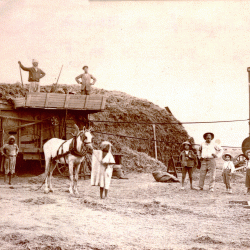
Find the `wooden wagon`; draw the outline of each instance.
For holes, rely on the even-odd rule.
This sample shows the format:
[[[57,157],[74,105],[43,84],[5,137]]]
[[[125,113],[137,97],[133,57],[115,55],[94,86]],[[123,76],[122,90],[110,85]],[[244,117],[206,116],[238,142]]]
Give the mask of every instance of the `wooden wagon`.
[[[69,94],[47,93],[29,93],[26,97],[18,98],[13,98],[11,102],[3,100],[0,100],[0,146],[7,142],[9,135],[15,135],[20,151],[19,151],[17,168],[21,166],[23,162],[33,160],[41,165],[43,158],[43,144],[49,139],[54,137],[66,139],[71,139],[73,126],[76,123],[80,128],[89,125],[89,114],[104,111],[106,99],[103,95],[77,95]]]

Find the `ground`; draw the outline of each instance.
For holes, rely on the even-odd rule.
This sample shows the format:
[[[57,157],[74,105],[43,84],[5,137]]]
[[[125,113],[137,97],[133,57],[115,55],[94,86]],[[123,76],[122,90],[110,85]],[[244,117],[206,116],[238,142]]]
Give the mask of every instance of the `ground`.
[[[185,190],[180,190],[180,183],[162,183],[156,182],[151,174],[144,173],[138,174],[133,173],[126,176],[130,179],[113,179],[108,198],[102,201],[99,197],[99,187],[90,187],[90,180],[79,179],[79,197],[71,196],[68,192],[68,179],[58,176],[53,177],[54,193],[44,194],[42,189],[36,191],[42,181],[42,176],[24,177],[15,177],[12,188],[3,182],[3,177],[0,177],[0,209],[1,213],[0,228],[0,249],[54,249],[159,249],[173,249],[177,250],[184,249],[194,250],[211,249],[250,249],[249,231],[250,210],[238,204],[230,204],[230,201],[250,201],[250,196],[246,195],[244,184],[245,173],[238,173],[233,180],[233,194],[227,194],[221,177],[221,170],[217,169],[216,185],[214,193],[208,191],[208,180],[206,180],[205,191],[190,190],[188,182]],[[197,187],[199,170],[194,173],[194,183]]]

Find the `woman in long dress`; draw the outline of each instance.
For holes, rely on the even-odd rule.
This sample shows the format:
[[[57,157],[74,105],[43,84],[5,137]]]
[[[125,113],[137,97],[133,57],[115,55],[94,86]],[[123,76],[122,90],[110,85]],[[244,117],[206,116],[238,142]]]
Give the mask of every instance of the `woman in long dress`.
[[[94,186],[100,186],[100,198],[102,199],[107,197],[113,171],[113,164],[115,164],[115,160],[111,152],[112,143],[105,141],[101,143],[101,150],[94,150],[92,156],[92,162],[91,181],[91,185]]]

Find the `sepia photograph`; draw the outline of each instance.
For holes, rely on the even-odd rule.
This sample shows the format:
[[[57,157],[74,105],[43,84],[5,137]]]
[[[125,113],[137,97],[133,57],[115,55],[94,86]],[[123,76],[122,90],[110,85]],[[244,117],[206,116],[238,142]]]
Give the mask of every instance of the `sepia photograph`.
[[[0,194],[0,250],[216,250],[250,250],[250,55],[248,49],[250,38],[250,1],[152,0],[0,0]]]

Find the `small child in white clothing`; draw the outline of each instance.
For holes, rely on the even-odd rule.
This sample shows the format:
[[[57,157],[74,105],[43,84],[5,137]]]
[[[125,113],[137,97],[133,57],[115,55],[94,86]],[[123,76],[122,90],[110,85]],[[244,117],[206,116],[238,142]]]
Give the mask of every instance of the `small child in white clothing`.
[[[231,178],[232,174],[235,170],[235,168],[234,164],[232,160],[233,158],[231,154],[229,153],[227,153],[223,155],[222,158],[225,162],[224,162],[222,175],[223,177],[223,181],[226,186],[226,188],[227,192],[232,193],[231,182]]]

